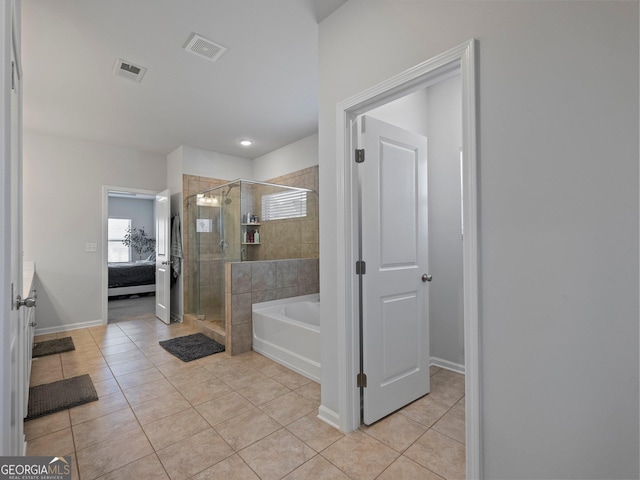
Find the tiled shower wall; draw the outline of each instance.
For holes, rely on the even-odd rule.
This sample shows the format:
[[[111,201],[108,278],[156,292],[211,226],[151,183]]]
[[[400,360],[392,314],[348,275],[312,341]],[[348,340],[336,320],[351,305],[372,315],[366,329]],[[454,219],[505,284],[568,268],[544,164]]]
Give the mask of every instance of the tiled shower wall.
[[[285,298],[311,294],[319,292],[319,261],[316,257],[310,259],[297,259],[227,263],[225,270],[225,299],[226,303],[225,314],[226,346],[227,350],[232,356],[252,350],[252,304]]]
[[[319,258],[319,221],[318,198],[318,166],[314,166],[282,176],[267,180],[268,183],[304,188],[313,190],[307,194],[307,217],[282,220],[262,221],[260,228],[260,245],[247,246],[247,260],[267,260],[301,258]],[[267,193],[267,187],[256,184],[253,188],[253,212],[261,212],[261,198],[263,193]]]

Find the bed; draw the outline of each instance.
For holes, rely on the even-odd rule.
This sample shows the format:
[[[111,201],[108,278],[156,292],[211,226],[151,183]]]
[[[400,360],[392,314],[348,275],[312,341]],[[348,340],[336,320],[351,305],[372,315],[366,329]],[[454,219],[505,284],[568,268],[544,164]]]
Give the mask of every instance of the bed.
[[[126,295],[141,294],[155,292],[155,260],[146,259],[137,262],[127,263],[108,263],[108,297]]]

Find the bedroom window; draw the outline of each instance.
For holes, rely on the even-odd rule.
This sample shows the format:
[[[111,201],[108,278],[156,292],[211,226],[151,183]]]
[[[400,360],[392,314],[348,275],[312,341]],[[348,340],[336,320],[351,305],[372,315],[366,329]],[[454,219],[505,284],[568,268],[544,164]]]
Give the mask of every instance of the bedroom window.
[[[108,263],[116,263],[131,262],[131,256],[130,247],[126,246],[122,243],[127,232],[131,227],[131,219],[126,219],[108,218]]]
[[[307,214],[306,209],[307,191],[283,191],[277,193],[262,195],[262,221],[305,217]]]

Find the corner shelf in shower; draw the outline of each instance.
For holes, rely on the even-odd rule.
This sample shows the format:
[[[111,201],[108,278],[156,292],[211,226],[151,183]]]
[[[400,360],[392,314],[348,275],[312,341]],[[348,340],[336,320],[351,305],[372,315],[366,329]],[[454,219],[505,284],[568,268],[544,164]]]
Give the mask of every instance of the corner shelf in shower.
[[[248,228],[249,227],[258,227],[262,224],[258,223],[241,223],[241,225],[246,231]],[[260,242],[241,242],[241,245],[260,245]]]

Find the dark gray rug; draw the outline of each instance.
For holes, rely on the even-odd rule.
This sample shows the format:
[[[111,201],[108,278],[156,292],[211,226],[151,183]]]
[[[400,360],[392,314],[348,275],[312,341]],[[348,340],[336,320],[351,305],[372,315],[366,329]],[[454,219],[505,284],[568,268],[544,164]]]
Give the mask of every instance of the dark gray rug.
[[[185,336],[159,342],[160,346],[184,362],[188,362],[224,351],[225,347],[217,342],[201,333],[200,333]]]
[[[89,374],[82,375],[46,384],[30,387],[29,391],[28,410],[27,416],[24,420],[29,420],[94,401],[98,400],[98,396]]]
[[[39,342],[34,344],[32,352],[32,356],[33,358],[75,350],[75,346],[71,337],[61,338]]]

